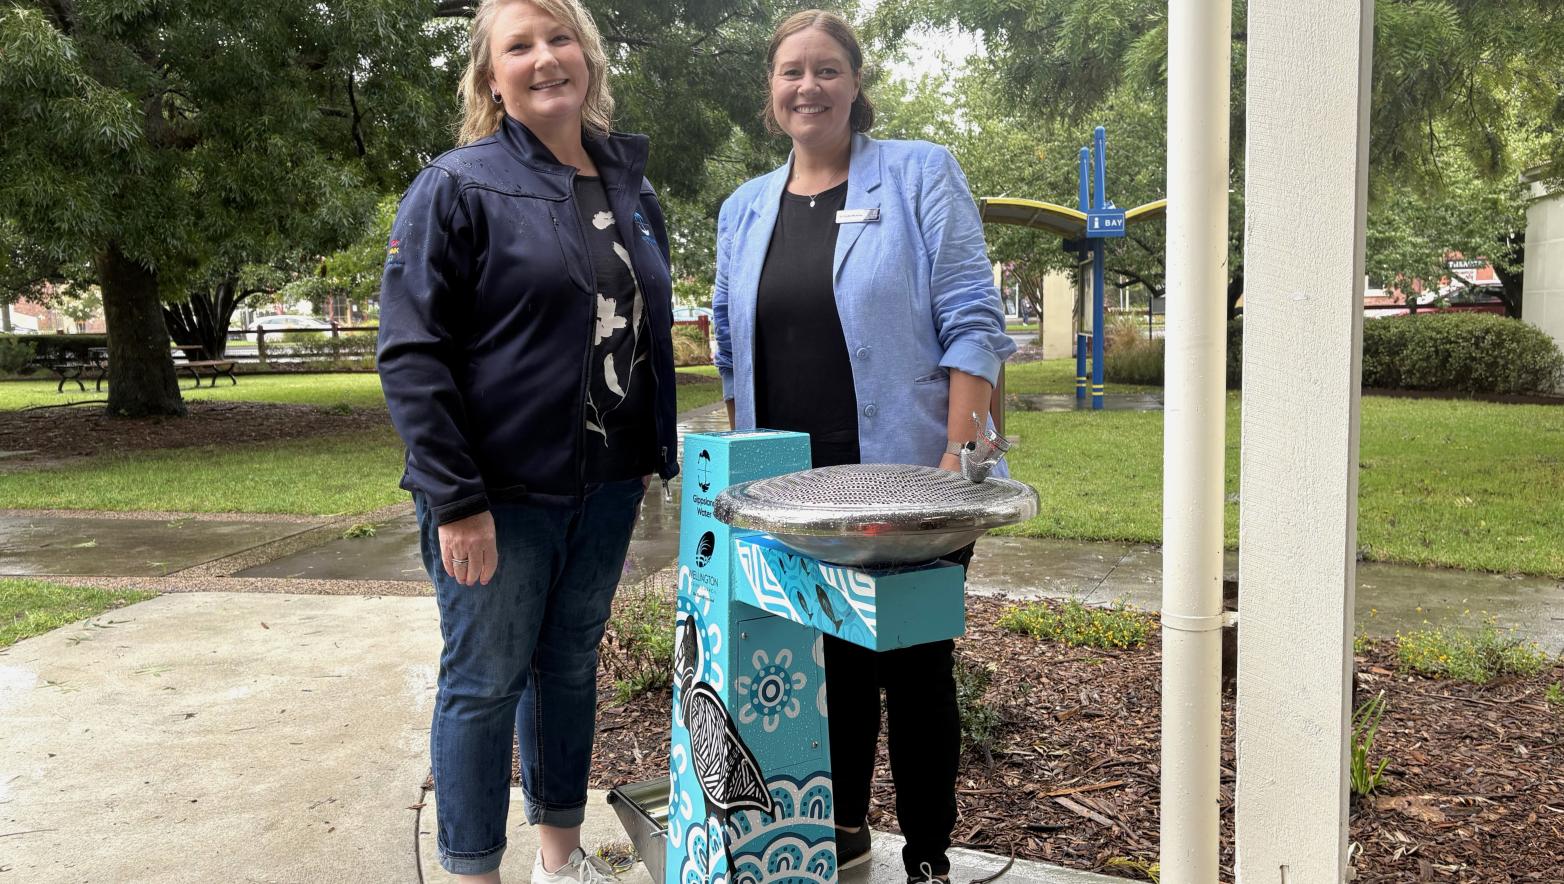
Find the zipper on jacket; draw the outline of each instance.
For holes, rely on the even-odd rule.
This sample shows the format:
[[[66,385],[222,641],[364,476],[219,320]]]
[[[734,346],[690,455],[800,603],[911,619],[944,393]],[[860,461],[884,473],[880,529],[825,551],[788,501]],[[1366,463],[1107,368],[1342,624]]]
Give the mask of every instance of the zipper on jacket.
[[[650,321],[650,305],[645,286],[641,283],[641,276],[635,266],[635,254],[627,249],[627,253],[631,256],[630,269],[637,290],[645,302],[643,314],[647,320],[650,354],[649,372],[652,379],[652,399],[654,426],[654,436],[657,442],[661,441],[661,425],[659,394],[660,382],[657,376],[657,338]],[[657,474],[662,481],[664,502],[671,502],[670,479],[662,478],[668,462],[668,447],[658,444]]]
[[[595,268],[589,260],[587,268],[589,280],[589,297],[592,301],[587,311],[589,320],[584,341],[584,353],[579,390],[577,433],[576,437],[577,495],[579,501],[584,501],[586,484],[585,477],[585,415],[591,371],[592,347],[596,324],[595,295],[596,287]],[[590,245],[585,238],[585,232],[580,223],[580,211],[574,205],[574,189],[575,170],[568,174],[567,186],[571,195],[569,203],[576,211],[576,223],[579,240],[590,256]],[[558,239],[560,222],[555,211],[551,208],[551,218]]]
[[[671,479],[667,478],[661,478],[661,473],[659,471],[659,477],[661,480],[663,492],[663,498],[665,503],[672,503],[673,499],[670,488]],[[668,450],[666,446],[660,446],[659,470],[667,464],[667,452]],[[655,426],[655,411],[654,413],[654,428]]]

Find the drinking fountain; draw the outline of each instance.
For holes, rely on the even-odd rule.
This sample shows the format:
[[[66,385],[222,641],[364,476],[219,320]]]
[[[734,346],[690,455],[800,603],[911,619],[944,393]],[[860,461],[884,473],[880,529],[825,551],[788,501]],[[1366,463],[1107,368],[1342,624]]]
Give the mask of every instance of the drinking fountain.
[[[690,435],[685,438],[669,777],[612,789],[609,798],[655,882],[666,884],[834,884],[838,881],[822,637],[829,634],[878,652],[952,638],[964,632],[963,569],[941,560],[996,527],[1027,520],[1039,510],[1036,492],[1023,483],[989,474],[1007,445],[988,433],[962,455],[963,473],[909,465],[868,464],[809,469],[809,437],[799,433],[758,430]]]

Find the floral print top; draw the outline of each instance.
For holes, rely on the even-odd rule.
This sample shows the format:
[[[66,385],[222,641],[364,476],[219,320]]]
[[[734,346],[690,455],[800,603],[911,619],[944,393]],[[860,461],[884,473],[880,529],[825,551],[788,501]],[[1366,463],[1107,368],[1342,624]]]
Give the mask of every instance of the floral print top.
[[[585,479],[596,482],[622,480],[654,472],[658,461],[655,432],[653,375],[650,364],[650,340],[645,305],[605,190],[599,177],[576,175],[575,196],[591,254],[595,283],[595,325],[592,337],[585,414]]]

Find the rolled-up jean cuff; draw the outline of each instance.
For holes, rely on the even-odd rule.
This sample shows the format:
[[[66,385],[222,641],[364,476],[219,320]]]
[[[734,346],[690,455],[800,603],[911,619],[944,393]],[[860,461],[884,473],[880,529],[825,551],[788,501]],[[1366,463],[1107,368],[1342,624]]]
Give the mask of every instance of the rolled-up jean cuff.
[[[572,828],[581,826],[584,822],[586,809],[585,802],[578,805],[567,807],[556,806],[552,807],[536,801],[529,796],[524,795],[524,808],[527,822],[532,825],[545,825],[558,828]]]
[[[438,850],[440,865],[449,873],[455,875],[483,875],[496,870],[500,867],[502,858],[506,848],[506,842],[502,840],[499,845],[487,851],[479,853],[453,853],[448,851],[441,845]]]

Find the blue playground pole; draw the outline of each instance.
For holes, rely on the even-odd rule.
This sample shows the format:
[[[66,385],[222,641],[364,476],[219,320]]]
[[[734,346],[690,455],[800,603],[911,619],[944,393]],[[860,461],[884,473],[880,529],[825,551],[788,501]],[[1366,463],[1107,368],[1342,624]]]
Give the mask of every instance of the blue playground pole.
[[[1104,380],[1103,375],[1103,364],[1105,348],[1104,321],[1104,273],[1105,247],[1102,239],[1095,239],[1093,243],[1093,343],[1092,366],[1092,410],[1103,409]],[[1106,208],[1105,127],[1097,126],[1094,133],[1095,161],[1095,209],[1100,210]]]
[[[1084,401],[1086,397],[1087,378],[1086,359],[1089,336],[1083,333],[1078,333],[1076,337],[1076,387],[1075,392],[1077,401]]]
[[[1079,208],[1082,213],[1089,213],[1092,207],[1090,194],[1091,166],[1091,153],[1089,149],[1082,147],[1079,152],[1078,178],[1079,182]],[[1077,369],[1076,384],[1076,400],[1085,402],[1087,391],[1086,351],[1088,344],[1088,336],[1078,332],[1076,343]],[[1097,330],[1094,326],[1094,335]]]

